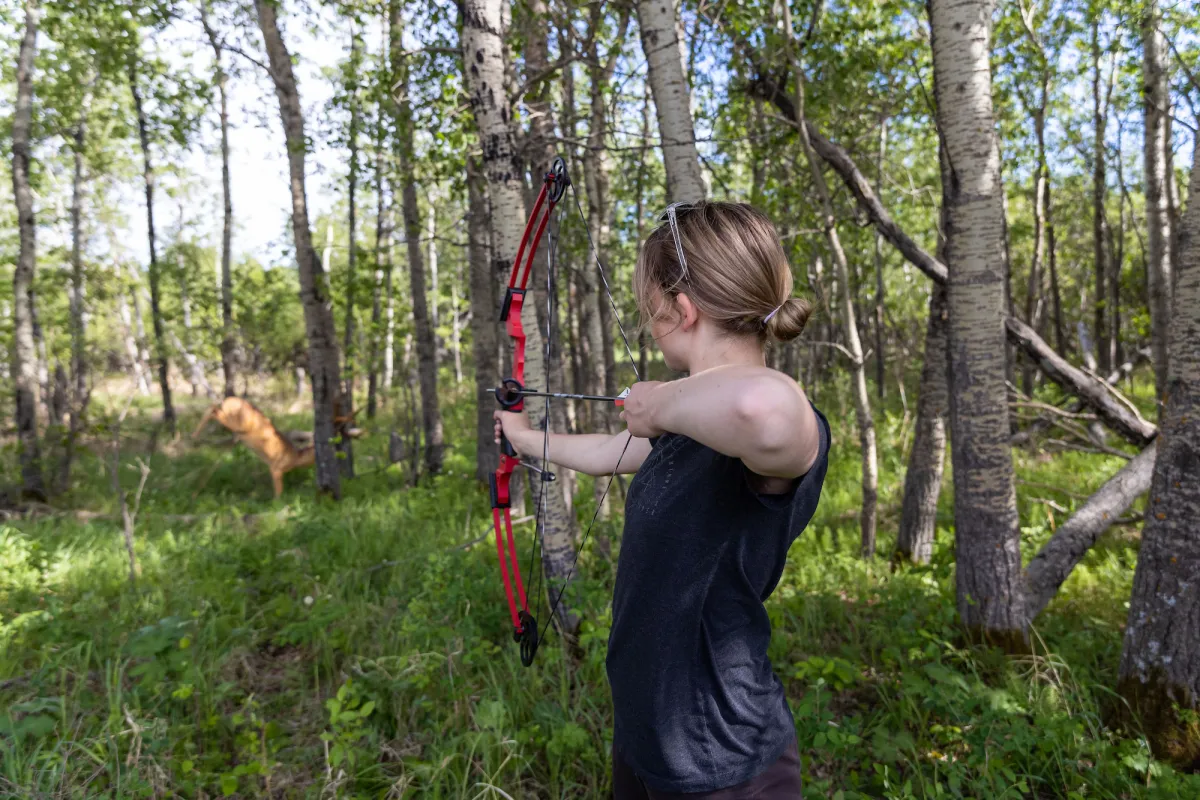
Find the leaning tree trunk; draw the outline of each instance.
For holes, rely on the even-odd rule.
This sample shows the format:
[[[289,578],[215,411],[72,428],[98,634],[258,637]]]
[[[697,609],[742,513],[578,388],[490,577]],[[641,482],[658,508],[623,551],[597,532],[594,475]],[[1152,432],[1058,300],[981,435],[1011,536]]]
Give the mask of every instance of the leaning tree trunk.
[[[1165,395],[1158,452],[1134,580],[1117,687],[1148,736],[1154,755],[1194,771],[1200,764],[1200,735],[1194,718],[1200,707],[1200,637],[1196,636],[1200,610],[1200,467],[1200,226],[1200,147],[1194,148],[1187,213],[1181,225],[1180,260],[1169,351],[1170,372]]]
[[[1114,524],[1133,502],[1150,488],[1157,452],[1157,443],[1153,442],[1131,460],[1099,489],[1064,522],[1058,526],[1051,538],[1030,561],[1025,572],[1026,617],[1031,623],[1050,602],[1074,569],[1105,531]]]
[[[389,0],[390,55],[392,72],[397,78],[397,95],[394,100],[397,119],[397,156],[402,192],[402,210],[409,266],[413,323],[415,329],[424,439],[424,464],[427,474],[434,475],[441,471],[444,446],[443,426],[437,392],[437,359],[435,330],[431,320],[425,285],[425,263],[420,244],[421,228],[413,161],[413,144],[415,133],[409,96],[411,86],[408,65],[401,42],[403,26],[401,0]]]
[[[13,279],[14,358],[13,365],[16,404],[15,415],[22,479],[22,493],[30,498],[44,500],[46,496],[36,418],[39,399],[36,349],[33,330],[34,302],[33,286],[36,267],[35,238],[36,231],[32,192],[29,180],[31,153],[30,135],[32,126],[33,70],[40,11],[37,0],[25,0],[25,31],[19,48],[16,79],[17,89],[12,131],[12,180],[17,209],[19,236],[19,251]]]
[[[470,309],[472,317],[472,343],[476,404],[476,478],[485,483],[498,466],[497,449],[493,441],[493,413],[495,406],[492,390],[499,384],[498,365],[496,278],[491,269],[486,185],[478,158],[472,154],[466,159],[466,178],[468,193],[468,255],[470,267]]]
[[[233,299],[231,269],[231,252],[233,225],[230,161],[228,101],[227,93],[228,77],[222,63],[223,51],[219,40],[208,19],[209,0],[202,0],[200,5],[201,21],[214,54],[215,75],[214,79],[219,93],[219,115],[221,139],[223,215],[221,262],[221,286],[222,338],[220,347],[224,382],[224,393],[226,397],[234,396],[236,375],[235,354],[236,347],[232,307]]]
[[[270,0],[254,0],[258,21],[269,57],[270,71],[276,90],[287,147],[292,205],[292,223],[308,346],[308,362],[313,394],[316,477],[318,491],[341,499],[340,474],[334,443],[335,432],[334,405],[340,390],[339,356],[330,301],[327,295],[326,280],[312,244],[305,187],[305,159],[307,144],[305,136],[303,112],[292,67],[291,57],[279,31],[275,3]]]
[[[640,28],[642,48],[647,61],[648,79],[655,104],[667,179],[667,202],[694,202],[703,199],[707,193],[700,166],[690,102],[690,91],[684,66],[684,52],[681,39],[675,0],[636,0],[636,10]]]
[[[1156,396],[1161,403],[1167,389],[1172,285],[1172,235],[1168,183],[1166,150],[1169,146],[1166,116],[1170,101],[1163,49],[1163,37],[1160,30],[1161,18],[1157,0],[1148,0],[1142,20],[1143,56],[1142,72],[1144,128],[1144,183],[1147,232],[1146,250],[1152,357],[1156,383]]]
[[[467,0],[464,6],[463,63],[468,66],[465,81],[483,148],[483,164],[493,212],[491,218],[493,282],[506,286],[508,273],[515,257],[523,230],[521,167],[504,79],[502,0]],[[575,526],[561,489],[555,483],[541,483],[546,495],[543,521],[543,562],[548,589],[552,586],[563,594],[558,613],[562,626],[573,633],[580,620],[572,610],[575,603],[569,592],[568,579],[572,577],[572,561]],[[522,310],[522,321],[526,334],[526,375],[531,387],[543,386],[546,380],[542,334],[538,329],[534,304],[525,303]],[[542,404],[529,402],[526,406],[533,427],[539,428],[547,423]]]
[[[945,424],[948,406],[946,329],[947,325],[946,288],[934,284],[930,298],[926,337],[913,442],[906,471],[900,523],[893,560],[906,560],[915,564],[929,564],[936,531],[937,510],[943,474],[946,444]]]
[[[970,635],[1014,651],[1028,649],[1023,600],[1019,587],[1021,562],[1006,388],[1005,275],[1004,213],[998,141],[993,114],[989,57],[991,4],[990,0],[931,0],[930,8],[937,115],[951,167],[945,202],[947,215],[948,319],[950,410],[955,507],[958,611]]]
[[[130,90],[134,101],[140,146],[143,157],[143,173],[146,204],[149,257],[148,277],[150,292],[152,326],[154,334],[154,349],[163,406],[163,422],[169,431],[174,432],[176,420],[169,380],[170,365],[167,348],[166,335],[161,308],[160,278],[154,218],[154,196],[155,178],[151,158],[148,126],[138,82],[137,63],[132,62],[129,69]]]

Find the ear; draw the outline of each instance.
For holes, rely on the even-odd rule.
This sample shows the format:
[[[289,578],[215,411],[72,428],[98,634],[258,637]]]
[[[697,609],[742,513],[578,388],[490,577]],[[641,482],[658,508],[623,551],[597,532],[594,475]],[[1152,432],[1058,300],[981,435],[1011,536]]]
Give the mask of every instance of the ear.
[[[699,317],[699,310],[690,298],[686,293],[681,293],[676,296],[676,302],[680,317],[680,328],[686,331],[691,329],[696,323]]]

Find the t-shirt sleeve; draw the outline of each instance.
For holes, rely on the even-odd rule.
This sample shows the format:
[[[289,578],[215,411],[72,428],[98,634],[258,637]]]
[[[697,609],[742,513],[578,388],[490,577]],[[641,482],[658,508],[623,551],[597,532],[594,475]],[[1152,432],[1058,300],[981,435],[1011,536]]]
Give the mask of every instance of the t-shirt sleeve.
[[[811,519],[816,510],[827,470],[831,436],[830,426],[824,415],[814,406],[813,410],[817,418],[819,439],[818,454],[808,472],[797,480],[796,484],[790,491],[778,494],[755,493],[760,503],[772,510],[790,512],[792,536],[798,536]]]
[[[807,525],[816,511],[828,466],[828,460],[831,441],[831,432],[829,424],[824,415],[813,406],[818,421],[819,441],[818,455],[811,468],[800,480],[791,497],[790,510],[792,517],[792,535],[797,536]]]

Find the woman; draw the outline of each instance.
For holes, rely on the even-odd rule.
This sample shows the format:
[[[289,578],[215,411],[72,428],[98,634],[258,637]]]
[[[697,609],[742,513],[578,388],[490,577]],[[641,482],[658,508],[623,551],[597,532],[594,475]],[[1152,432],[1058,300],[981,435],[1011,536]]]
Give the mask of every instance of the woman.
[[[791,296],[793,278],[778,236],[768,218],[744,204],[707,202],[667,208],[664,222],[644,242],[635,271],[635,291],[642,316],[670,368],[689,376],[670,382],[640,382],[631,387],[621,415],[629,430],[616,435],[551,435],[549,460],[586,474],[636,473],[629,490],[615,586],[607,665],[615,709],[613,771],[615,800],[639,798],[799,798],[800,764],[793,721],[783,688],[766,657],[771,628],[764,605],[782,574],[788,549],[815,512],[827,464],[830,429],[793,379],[765,366],[764,347],[768,339],[786,342],[800,335],[809,315],[809,304]],[[497,426],[522,455],[541,456],[544,437],[520,414],[497,411]]]

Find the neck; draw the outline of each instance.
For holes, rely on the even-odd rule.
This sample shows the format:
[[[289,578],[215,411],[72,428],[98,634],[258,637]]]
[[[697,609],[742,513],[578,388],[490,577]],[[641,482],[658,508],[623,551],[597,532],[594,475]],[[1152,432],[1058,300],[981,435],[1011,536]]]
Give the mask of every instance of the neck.
[[[756,337],[746,336],[730,336],[724,332],[706,331],[698,338],[688,365],[688,372],[693,374],[717,367],[735,365],[765,367],[765,358],[762,346]]]

